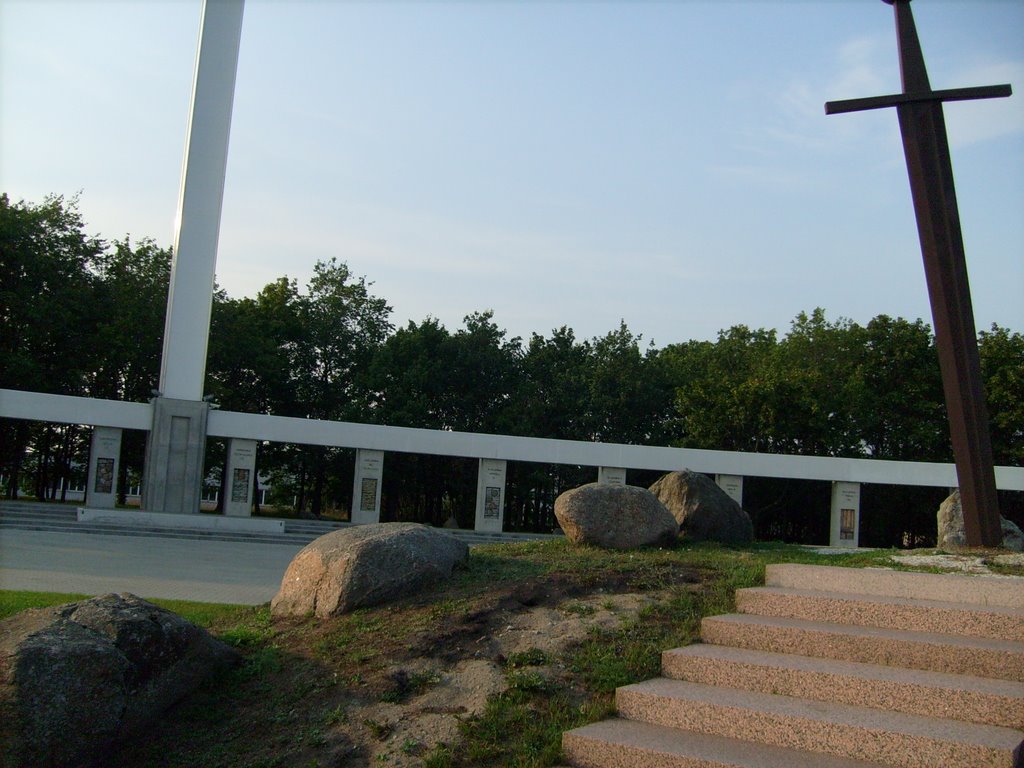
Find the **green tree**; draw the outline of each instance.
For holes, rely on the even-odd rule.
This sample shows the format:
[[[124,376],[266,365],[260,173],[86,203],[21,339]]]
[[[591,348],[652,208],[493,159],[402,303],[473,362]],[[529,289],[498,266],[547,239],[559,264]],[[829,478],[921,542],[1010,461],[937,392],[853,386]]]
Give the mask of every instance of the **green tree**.
[[[679,444],[684,447],[744,451],[770,451],[774,443],[770,430],[773,417],[773,399],[770,374],[777,343],[774,330],[752,330],[742,324],[720,332],[716,342],[691,342],[666,349],[661,355],[669,371],[683,374],[683,380],[675,379],[675,413],[673,431]]]
[[[979,351],[986,391],[995,460],[997,464],[1019,466],[1024,465],[1024,335],[993,324],[990,330],[979,333]]]
[[[89,390],[93,397],[141,402],[149,400],[153,389],[158,386],[172,253],[170,249],[160,248],[152,240],[143,239],[133,247],[127,236],[123,241],[114,241],[113,248],[96,255],[94,262],[97,279],[96,301],[104,309],[92,344],[95,354]]]
[[[291,416],[300,414],[296,389],[298,377],[293,369],[293,356],[302,336],[303,329],[299,313],[300,299],[295,281],[284,277],[264,287],[255,298],[231,299],[221,291],[215,292],[212,312],[206,390],[221,407],[231,410]]]
[[[11,203],[5,192],[0,195],[0,388],[74,395],[85,394],[92,360],[96,325],[100,308],[95,299],[95,280],[90,268],[95,257],[105,249],[102,241],[85,233],[76,198],[48,197],[41,204]],[[7,495],[15,496],[26,451],[34,430],[51,444],[57,442],[56,433],[66,434],[66,429],[47,426],[33,428],[26,420],[1,420],[0,431],[0,467],[7,478]],[[66,477],[68,461],[58,466],[58,473]],[[47,478],[37,479],[37,489],[51,484]]]
[[[671,388],[663,378],[663,369],[657,364],[657,354],[652,347],[646,354],[640,350],[641,335],[634,335],[622,321],[619,328],[593,340],[591,344],[592,354],[589,370],[589,417],[592,428],[591,439],[603,442],[638,444],[659,444],[664,440],[666,423],[671,409]]]
[[[856,390],[851,395],[850,406],[856,426],[856,434],[862,442],[865,455],[882,459],[922,461],[949,461],[952,457],[937,352],[929,326],[920,319],[913,322],[880,314],[870,321],[861,335],[862,349],[855,363]]]
[[[393,328],[388,320],[391,309],[384,299],[372,296],[365,278],[354,279],[345,263],[332,259],[328,262],[317,262],[306,293],[295,298],[300,332],[291,349],[291,363],[295,376],[298,399],[309,418],[341,420],[360,420],[367,413],[369,386],[367,375],[375,353]]]
[[[588,440],[593,433],[590,385],[593,362],[593,348],[589,341],[577,342],[573,330],[563,325],[546,338],[536,334],[532,335],[523,359],[525,385],[521,404],[526,430],[531,436],[575,440]]]
[[[346,421],[369,420],[372,401],[369,371],[374,356],[392,328],[388,319],[391,310],[384,299],[373,296],[364,278],[354,279],[345,263],[332,259],[316,264],[306,292],[294,298],[299,334],[289,345],[289,357],[299,415],[310,418]],[[336,449],[313,447],[297,450],[292,475],[311,481],[309,496],[311,513],[318,516],[324,506],[329,470],[343,460],[343,454]],[[302,482],[299,489],[300,509],[305,509],[307,485]]]

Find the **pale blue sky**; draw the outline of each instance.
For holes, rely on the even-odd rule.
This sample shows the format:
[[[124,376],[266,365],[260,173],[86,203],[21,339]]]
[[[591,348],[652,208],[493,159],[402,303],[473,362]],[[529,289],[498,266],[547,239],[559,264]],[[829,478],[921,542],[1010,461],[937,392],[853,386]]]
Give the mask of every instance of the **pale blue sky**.
[[[797,312],[818,307],[862,323],[881,313],[931,320],[895,111],[824,116],[823,102],[900,91],[892,9],[878,0],[676,2],[295,2],[248,0],[245,12],[218,264],[218,280],[232,296],[252,295],[281,274],[306,280],[316,259],[341,258],[393,305],[396,325],[434,315],[453,330],[469,312],[493,308],[498,324],[523,337],[567,324],[585,339],[626,324],[658,345],[713,336],[733,324],[785,329]],[[171,245],[201,5],[198,0],[131,2],[0,0],[0,188],[16,200],[81,192],[81,208],[91,232],[111,238],[147,236]],[[917,0],[913,6],[934,88],[1012,83],[1011,99],[946,105],[977,324],[1024,329],[1024,3],[1013,0]]]

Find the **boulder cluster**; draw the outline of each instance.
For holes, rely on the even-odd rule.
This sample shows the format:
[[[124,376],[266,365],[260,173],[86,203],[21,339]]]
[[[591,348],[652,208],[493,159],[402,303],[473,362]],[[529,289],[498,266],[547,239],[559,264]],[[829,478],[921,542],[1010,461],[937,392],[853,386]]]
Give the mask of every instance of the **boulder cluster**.
[[[753,541],[753,527],[749,515],[708,477],[700,473],[685,470],[666,474],[647,489],[637,487],[592,483],[563,493],[555,501],[555,515],[567,538],[574,543],[621,549],[649,546],[671,546],[680,536],[695,541],[709,540],[732,545],[742,545]]]

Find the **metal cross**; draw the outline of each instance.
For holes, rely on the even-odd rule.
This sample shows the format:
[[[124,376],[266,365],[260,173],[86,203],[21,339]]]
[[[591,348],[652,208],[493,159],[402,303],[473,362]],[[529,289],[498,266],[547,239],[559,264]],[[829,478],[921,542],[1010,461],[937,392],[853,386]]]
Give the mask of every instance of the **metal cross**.
[[[895,106],[899,119],[927,281],[962,504],[968,546],[1000,546],[1001,530],[990,436],[964,250],[942,102],[1010,96],[1010,85],[1004,85],[932,91],[908,0],[882,0],[894,7],[900,59],[903,94],[825,103],[826,115]]]

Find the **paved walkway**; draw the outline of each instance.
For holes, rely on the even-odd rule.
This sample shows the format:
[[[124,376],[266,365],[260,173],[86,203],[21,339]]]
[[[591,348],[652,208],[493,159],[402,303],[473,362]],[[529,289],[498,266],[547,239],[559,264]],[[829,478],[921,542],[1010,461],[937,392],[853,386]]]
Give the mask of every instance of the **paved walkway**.
[[[97,594],[128,591],[147,598],[163,598],[235,604],[260,604],[269,601],[276,594],[285,570],[302,545],[293,545],[132,537],[8,529],[0,529],[0,589]]]

